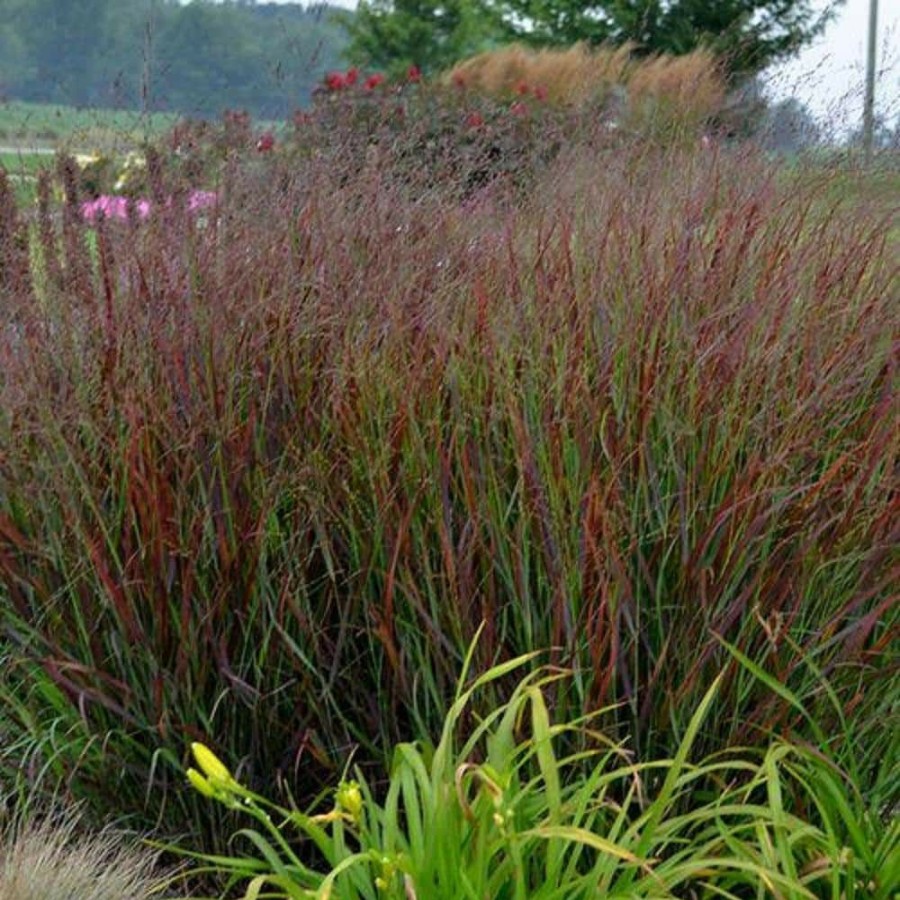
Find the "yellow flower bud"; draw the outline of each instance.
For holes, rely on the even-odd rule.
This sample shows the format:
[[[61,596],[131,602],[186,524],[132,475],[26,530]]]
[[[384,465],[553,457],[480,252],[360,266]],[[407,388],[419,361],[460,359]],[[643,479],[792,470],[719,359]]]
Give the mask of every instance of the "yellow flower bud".
[[[350,781],[348,782],[341,782],[337,790],[335,798],[337,807],[348,815],[354,822],[358,821],[361,815],[363,806],[363,798],[357,781]]]
[[[208,747],[198,742],[192,742],[191,747],[192,753],[201,771],[214,786],[225,788],[238,785],[227,768]]]
[[[213,788],[204,776],[195,769],[189,768],[186,773],[188,780],[193,787],[205,796],[212,798],[216,796]]]

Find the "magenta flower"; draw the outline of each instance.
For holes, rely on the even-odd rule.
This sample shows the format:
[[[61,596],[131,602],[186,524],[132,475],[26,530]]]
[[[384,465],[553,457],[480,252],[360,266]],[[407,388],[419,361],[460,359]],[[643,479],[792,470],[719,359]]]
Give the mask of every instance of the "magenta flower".
[[[194,212],[213,207],[218,203],[218,194],[213,191],[195,190],[189,195],[188,200],[187,207],[190,212]]]
[[[367,78],[364,84],[364,88],[370,91],[375,89],[385,81],[385,76],[380,73],[375,73]]]
[[[86,221],[93,222],[101,218],[106,219],[112,219],[127,220],[129,202],[127,197],[115,195],[101,195],[93,200],[81,203],[81,214]],[[138,201],[135,208],[139,217],[144,219],[149,213],[149,203],[145,201]]]
[[[143,198],[133,201],[126,197],[117,195],[101,195],[93,200],[82,203],[80,207],[82,218],[91,224],[99,219],[114,219],[125,221],[129,218],[129,212],[132,204],[137,219],[144,220],[148,218],[152,210],[150,201]],[[215,191],[195,190],[188,195],[187,208],[189,212],[198,212],[216,206],[218,202],[218,195]]]

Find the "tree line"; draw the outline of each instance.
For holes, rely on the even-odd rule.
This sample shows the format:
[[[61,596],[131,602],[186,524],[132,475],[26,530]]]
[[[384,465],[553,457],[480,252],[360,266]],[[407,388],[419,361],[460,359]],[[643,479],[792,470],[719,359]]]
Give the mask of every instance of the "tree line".
[[[0,0],[0,98],[94,107],[173,111],[195,116],[217,116],[226,108],[248,109],[257,117],[280,117],[305,104],[325,70],[342,65],[348,36],[328,5],[260,4],[249,2],[194,2],[185,4],[172,0]]]

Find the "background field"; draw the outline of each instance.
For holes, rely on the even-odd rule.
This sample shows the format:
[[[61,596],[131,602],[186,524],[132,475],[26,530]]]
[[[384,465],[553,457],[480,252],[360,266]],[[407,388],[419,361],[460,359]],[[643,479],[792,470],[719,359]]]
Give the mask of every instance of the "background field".
[[[4,166],[14,183],[18,202],[28,204],[34,199],[36,175],[41,168],[51,168],[55,163],[54,154],[58,149],[74,154],[96,152],[123,153],[159,136],[172,126],[178,117],[166,114],[141,115],[136,112],[94,109],[77,109],[73,107],[39,103],[8,102],[0,104],[0,165]]]
[[[91,109],[79,109],[69,106],[19,102],[0,103],[0,145],[27,150],[62,146],[75,150],[91,148],[104,149],[126,148],[136,143],[161,134],[178,119],[174,114],[158,114],[142,115],[133,111]]]

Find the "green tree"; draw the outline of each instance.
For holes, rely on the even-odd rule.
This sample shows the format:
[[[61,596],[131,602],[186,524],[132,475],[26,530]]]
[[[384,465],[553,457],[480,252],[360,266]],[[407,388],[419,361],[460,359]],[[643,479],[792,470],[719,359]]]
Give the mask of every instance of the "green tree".
[[[426,73],[440,70],[484,48],[491,34],[496,32],[493,21],[486,19],[478,0],[361,0],[355,14],[347,14],[342,20],[351,38],[347,56],[354,62],[392,74],[401,74],[414,64]]]
[[[104,50],[103,37],[113,9],[111,0],[71,0],[61,3],[51,0],[31,0],[13,9],[13,15],[6,21],[14,25],[18,39],[26,49],[29,62],[28,72],[20,85],[23,99],[37,99],[42,91],[52,92],[54,101],[82,105],[92,103],[99,104],[103,97],[101,69]]]
[[[822,12],[813,0],[483,0],[489,13],[500,22],[507,37],[537,46],[567,45],[577,42],[622,44],[633,43],[640,54],[665,53],[680,55],[701,47],[707,47],[723,58],[729,72],[738,79],[760,72],[773,62],[789,57],[822,31],[842,0],[835,0]]]
[[[325,4],[307,7],[298,3],[278,4],[236,0],[196,0],[183,4],[177,0],[0,0],[0,98],[100,107],[163,109],[197,115],[218,115],[224,108],[245,108],[256,116],[280,118],[306,102],[325,71],[338,65],[348,38],[334,19],[334,10]]]
[[[18,31],[8,21],[0,24],[0,102],[4,99],[7,93],[20,81],[34,76],[30,63],[26,45]]]
[[[494,42],[516,40],[532,46],[566,46],[582,41],[592,44],[633,44],[639,54],[666,53],[680,55],[705,46],[721,57],[736,82],[792,55],[821,32],[843,0],[834,0],[822,11],[814,0],[362,0],[356,16],[347,16],[344,23],[351,37],[350,56],[356,61],[395,71],[414,62],[426,70],[442,69]]]

